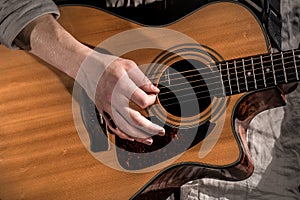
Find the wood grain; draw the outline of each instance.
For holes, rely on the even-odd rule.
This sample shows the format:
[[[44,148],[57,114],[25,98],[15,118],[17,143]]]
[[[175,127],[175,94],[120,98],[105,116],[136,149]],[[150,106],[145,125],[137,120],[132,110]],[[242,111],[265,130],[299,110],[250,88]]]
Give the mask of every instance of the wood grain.
[[[77,135],[72,116],[72,102],[71,92],[73,81],[40,60],[20,51],[13,51],[0,47],[1,62],[0,91],[1,96],[0,103],[0,196],[0,200],[13,199],[79,199],[128,199],[158,173],[158,171],[147,173],[135,174],[116,171],[105,166],[89,154]],[[181,32],[189,36],[220,53],[224,59],[228,59],[267,52],[266,39],[258,23],[248,10],[237,4],[227,3],[217,3],[201,9],[178,22],[168,25],[167,27]],[[90,45],[96,45],[103,40],[117,33],[139,27],[135,24],[95,9],[77,6],[61,7],[61,13],[60,23],[80,41]],[[232,164],[241,162],[241,150],[235,137],[232,133],[233,129],[231,125],[232,114],[235,104],[242,95],[238,95],[231,98],[226,114],[226,121],[219,141],[216,146],[206,157],[198,159],[200,144],[191,149],[177,160],[176,163],[187,162],[199,162],[217,166],[228,166]],[[141,54],[136,60],[145,59]],[[171,188],[179,185],[170,186],[165,182],[166,186]],[[153,185],[154,191],[160,188]],[[183,181],[188,177],[182,177]]]

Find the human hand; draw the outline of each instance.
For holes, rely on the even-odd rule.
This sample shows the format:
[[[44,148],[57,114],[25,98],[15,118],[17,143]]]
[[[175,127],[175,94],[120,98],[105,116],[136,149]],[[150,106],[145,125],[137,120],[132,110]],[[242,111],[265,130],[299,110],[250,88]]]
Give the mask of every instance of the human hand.
[[[159,89],[153,85],[150,81],[137,66],[133,61],[105,54],[97,53],[92,53],[82,65],[80,74],[84,74],[83,77],[78,77],[81,83],[85,78],[83,86],[95,104],[98,110],[103,117],[110,130],[120,137],[132,141],[136,140],[136,141],[151,145],[153,141],[151,136],[156,135],[164,136],[165,130],[161,127],[153,123],[147,119],[138,111],[131,107],[129,103],[131,101],[138,105],[141,109],[145,109],[155,103],[157,94],[159,93]]]
[[[99,111],[103,116],[109,128],[116,134],[122,138],[133,141],[134,140],[150,145],[153,141],[151,136],[156,135],[164,135],[164,128],[154,124],[141,115],[138,111],[129,106],[130,99],[142,108],[146,108],[154,103],[159,90],[155,87],[152,84],[139,69],[134,62],[106,54],[102,54],[93,50],[79,42],[61,26],[57,22],[52,15],[46,15],[35,20],[31,25],[24,29],[27,34],[20,34],[27,37],[19,38],[21,42],[25,44],[30,43],[30,52],[39,57],[76,80],[85,90],[90,98],[93,100]]]

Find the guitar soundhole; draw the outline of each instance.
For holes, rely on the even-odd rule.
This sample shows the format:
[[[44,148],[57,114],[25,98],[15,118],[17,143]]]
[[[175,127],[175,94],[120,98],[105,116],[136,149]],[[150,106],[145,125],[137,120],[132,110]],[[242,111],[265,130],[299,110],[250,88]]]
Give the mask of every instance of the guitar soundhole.
[[[191,117],[197,115],[204,110],[210,105],[211,101],[210,95],[206,84],[201,74],[200,73],[201,69],[208,68],[202,62],[192,59],[187,60],[181,60],[174,63],[164,72],[160,79],[159,84],[159,88],[161,92],[159,93],[158,97],[161,104],[167,112],[175,116],[182,117]]]
[[[141,169],[160,163],[178,155],[202,141],[209,133],[209,127],[214,126],[208,119],[200,123],[200,119],[197,119],[200,112],[208,107],[211,103],[211,99],[209,95],[209,91],[205,81],[210,71],[204,63],[193,59],[181,60],[173,63],[164,72],[160,78],[158,87],[160,88],[160,92],[158,96],[160,103],[169,114],[173,115],[178,124],[170,127],[168,123],[159,125],[163,125],[166,131],[165,136],[152,136],[154,143],[150,146],[136,142],[125,141],[117,137],[116,139],[116,143],[119,148],[117,152],[119,162],[125,169],[134,170]],[[181,118],[190,118],[196,118],[196,120],[192,119],[188,128],[182,128],[180,122]],[[155,117],[150,119],[155,123],[159,124],[160,122]]]

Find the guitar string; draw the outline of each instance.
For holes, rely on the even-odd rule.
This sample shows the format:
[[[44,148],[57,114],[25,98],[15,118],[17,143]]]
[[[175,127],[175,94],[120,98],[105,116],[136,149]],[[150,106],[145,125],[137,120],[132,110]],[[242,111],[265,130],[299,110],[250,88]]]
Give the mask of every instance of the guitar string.
[[[179,72],[169,74],[168,76],[173,76],[184,73],[193,72],[200,72],[202,76],[203,75],[209,74],[212,72],[201,73],[200,69],[191,69],[193,70],[188,70],[181,72],[177,73]],[[259,62],[257,62],[252,64],[241,66],[233,67],[229,67],[228,70],[240,69],[244,67],[254,66],[256,65],[260,65],[263,63]],[[216,66],[220,64],[223,65],[227,63],[229,64],[227,65],[234,65],[234,61],[231,60],[226,62],[217,63]],[[258,57],[252,57],[249,59],[244,59],[244,62],[251,61],[251,59],[260,60],[260,58]],[[196,76],[198,75],[190,75],[192,76],[187,76],[174,79],[171,80],[176,80],[183,79],[187,77],[191,77]],[[280,61],[282,61],[281,55],[280,54],[277,56],[281,56],[278,59],[273,59],[273,62]],[[272,60],[266,60],[263,64],[272,63]],[[289,56],[291,57],[286,57],[284,58],[285,60],[294,58],[294,56]],[[148,78],[151,79],[149,80],[153,82],[158,78],[152,78],[154,79]],[[262,58],[270,57],[271,55],[271,54],[264,57]],[[150,74],[150,76],[156,75],[156,73],[152,73],[154,74]],[[168,82],[167,80],[165,81],[161,81],[160,83]],[[278,55],[273,55],[272,53],[273,58]],[[286,62],[288,63],[283,63],[286,64],[290,64],[290,62]],[[239,61],[235,60],[235,61],[239,62],[243,62],[241,61]],[[273,66],[271,66],[267,66],[270,68]],[[244,71],[242,72],[237,72],[239,73],[243,73]],[[274,66],[278,66],[279,65],[274,65]],[[260,69],[256,69],[254,70],[258,70]],[[281,63],[280,67],[282,65]],[[268,65],[263,65],[266,66]],[[206,70],[208,69],[203,69]],[[291,62],[293,62],[292,60]],[[217,73],[216,71],[215,73]],[[157,74],[159,74],[158,72]],[[259,73],[258,75],[260,75]]]
[[[165,98],[162,100],[159,101],[161,102],[168,101],[170,100],[179,98],[193,95],[194,96],[195,94],[199,95],[205,93],[205,94],[208,92],[206,91],[199,91],[201,92],[197,92],[190,94],[186,94],[174,97],[169,98]],[[169,92],[159,93],[159,95],[164,95],[171,92],[177,92],[182,90],[184,89],[180,89],[180,90],[171,91]],[[266,88],[266,86],[262,83],[257,85],[257,88]],[[222,88],[218,87],[220,88],[215,88],[211,90],[209,90],[210,92],[218,90],[222,90],[223,92],[223,88]],[[204,96],[206,95],[199,97],[196,99],[198,100],[210,97],[211,96]],[[216,96],[220,95],[224,95],[224,93],[217,93]],[[224,88],[225,90],[231,87],[229,86],[225,86]],[[174,104],[177,104],[175,103],[170,103],[172,104],[167,104],[164,106],[168,106]],[[271,77],[269,77],[265,79],[268,80],[270,79],[275,80]],[[256,81],[249,81],[248,84],[253,83]],[[276,77],[284,77],[284,75],[279,75]],[[187,101],[185,100],[183,101],[180,102],[183,103]],[[194,98],[189,101],[193,101],[195,100]],[[212,84],[217,84],[216,82]],[[245,84],[243,83],[242,85],[245,85],[246,83]],[[188,89],[190,88],[186,88],[185,90]],[[201,86],[205,86],[207,85],[203,85]],[[268,85],[267,86],[268,88]]]
[[[176,98],[190,96],[196,94],[208,93],[206,92],[208,91],[200,91],[202,92],[198,92],[191,94],[187,94],[174,97],[170,98],[166,98],[162,100],[159,101],[162,102],[169,100],[167,101],[174,99],[178,99]],[[200,96],[202,97],[198,97],[197,100],[205,99],[206,98],[211,97],[209,96]],[[194,98],[189,100],[189,99],[182,101],[180,102],[182,103],[196,100]],[[262,83],[263,84],[258,84],[257,87],[260,88],[260,87],[262,88],[266,88],[266,86]],[[217,88],[210,90],[210,92],[218,90],[220,90],[220,88]],[[166,104],[165,106],[173,105],[174,104],[178,104],[176,103],[172,103],[170,104]],[[214,94],[217,96],[220,95],[224,95],[224,93],[223,93]],[[170,92],[167,92],[163,93],[159,94],[159,95],[163,95],[167,93],[169,93]],[[227,89],[231,86],[225,86],[224,89]],[[249,81],[248,84],[249,86],[249,83],[254,83],[254,81]],[[270,77],[265,80],[271,79],[273,78],[271,77]],[[282,77],[284,77],[284,75],[279,76]],[[245,92],[247,92],[246,90]]]
[[[190,89],[191,87],[185,87],[187,88],[183,88],[166,92],[160,93],[158,94],[163,95],[170,93],[179,92],[183,90]],[[215,84],[217,84],[220,82],[213,82],[209,84],[200,84],[191,88],[195,89],[196,88],[207,86],[211,86]],[[194,83],[199,81],[200,80],[196,80],[194,81],[186,82],[178,84],[171,85],[172,87],[176,86],[189,85],[193,82]],[[259,82],[260,81],[254,80],[253,81],[249,81],[247,82],[248,87],[251,83]],[[273,80],[273,84],[274,82],[274,78],[272,77],[266,77],[265,75],[265,80]],[[279,79],[285,76],[280,74],[275,76],[277,77],[275,78]],[[216,76],[209,79],[220,79],[220,76]],[[263,73],[258,73],[260,74],[254,74],[257,76],[263,76]],[[288,67],[290,68],[286,68],[286,70],[293,69],[294,71],[294,67]],[[245,83],[242,83],[238,85],[240,86],[246,85],[246,80]],[[226,89],[230,87],[230,84],[229,86],[225,86],[224,89]],[[225,83],[229,82],[229,80],[224,80],[226,81],[222,81]],[[275,73],[279,71],[281,72],[281,70],[274,70]],[[281,66],[279,63],[278,65],[274,65],[274,67],[277,66]],[[285,64],[290,64],[291,62],[287,63]],[[297,80],[292,80],[295,81]],[[219,89],[221,88],[216,88]],[[196,93],[199,94],[201,93]],[[180,97],[182,96],[177,96]],[[269,73],[271,73],[270,71]],[[219,95],[221,95],[220,93]]]
[[[247,70],[244,70],[244,67],[248,67],[250,66],[252,67],[252,63],[251,65],[249,65],[240,66],[232,68],[228,68],[229,72],[231,70],[238,69],[236,70],[243,68],[242,71],[238,71],[237,74],[242,74],[244,77],[244,72],[247,72]],[[172,81],[174,81],[182,79],[191,78],[197,76],[199,76],[199,74],[194,74],[196,75],[182,76],[178,78],[173,78]],[[180,74],[189,72],[193,72],[198,71],[198,72],[201,70],[196,70],[192,69],[194,70],[189,70],[179,73],[173,73],[168,75],[170,76],[174,76]],[[208,71],[210,72],[202,73],[200,74],[202,75],[206,75],[214,73],[220,73],[220,71]],[[272,61],[268,61],[264,62],[264,67],[269,68],[269,69],[272,68],[272,64],[271,66],[266,65],[267,63],[271,63]],[[291,62],[285,62],[285,64],[294,64],[294,61],[289,61]],[[261,63],[253,63],[253,66],[257,65],[261,65]],[[170,81],[166,80],[164,81],[160,81],[160,83],[165,83]],[[262,70],[261,68],[257,68],[253,70],[255,71]],[[277,60],[272,60],[274,61],[273,62],[280,61],[278,58]],[[228,63],[228,65],[231,65],[235,63],[233,63]],[[277,67],[278,65],[274,64],[276,65],[273,64],[274,67]],[[285,59],[289,59],[292,57],[288,57]],[[256,73],[256,75],[260,75],[262,74]],[[224,71],[228,69],[222,70],[221,68],[221,71]],[[279,64],[280,67],[282,64]],[[272,71],[276,71],[277,70],[272,70]],[[294,66],[291,68],[295,68]],[[252,68],[251,67],[251,69],[252,72]],[[152,82],[154,80],[153,78]],[[290,68],[285,68],[288,69]],[[269,71],[271,72],[271,70]]]
[[[199,81],[200,80],[196,80],[192,81],[186,81],[182,83],[176,84],[171,85],[171,87],[177,86],[181,86],[186,84],[195,83]],[[199,76],[198,74],[196,75],[187,76],[175,79],[172,79],[172,81],[177,80],[184,79],[188,77],[188,78],[192,77]],[[216,77],[212,77],[205,79],[206,81],[209,80],[218,78],[219,80],[220,76],[214,76]],[[265,77],[265,78],[267,77],[263,74],[265,73],[255,73],[256,76],[261,76],[261,75]],[[266,73],[272,73],[273,76],[273,72],[275,73],[282,70],[273,70]],[[295,70],[294,66],[290,67],[286,67],[286,70],[290,70],[291,69]],[[195,88],[208,85],[210,84],[205,84],[203,85],[199,85],[195,86]],[[241,74],[243,75],[243,79],[245,79],[244,76],[244,72],[237,72],[237,74]],[[289,62],[284,63],[286,64],[293,64],[293,61]],[[276,64],[278,65],[273,65],[274,67],[279,66],[281,66],[281,64]],[[225,80],[222,82],[229,82],[229,80]],[[165,81],[162,81],[159,83],[163,82],[167,82]],[[279,78],[278,74],[276,77]],[[212,82],[213,84],[217,82]],[[239,84],[240,86],[244,84]],[[218,73],[219,74],[218,72],[214,72],[214,73]],[[180,89],[183,90],[186,88],[182,88],[184,89]],[[274,79],[275,78],[271,79],[274,80]],[[176,90],[179,91],[181,91],[180,90]],[[270,65],[269,67],[271,67]],[[250,81],[249,83],[251,83]],[[227,77],[227,74],[226,75]],[[249,79],[249,76],[248,77]],[[246,78],[247,80],[247,77]]]
[[[277,59],[273,59],[273,62],[280,61],[282,61],[281,53],[274,53],[274,54],[270,54],[264,55],[262,56],[263,60],[265,58],[271,58],[271,55],[272,55],[273,58],[277,56],[279,56],[279,58]],[[252,57],[246,57],[250,59],[244,59],[244,62],[248,62],[247,61],[251,62],[252,59],[258,60],[260,62],[253,63],[253,65],[261,65],[261,61],[260,57],[254,56]],[[237,58],[239,59],[225,61],[223,62],[216,63],[216,65],[217,65],[221,64],[226,65],[226,63],[230,64],[234,64],[234,62],[242,62],[242,60],[241,58]],[[283,54],[288,54],[291,56],[287,57],[284,57],[285,61],[287,59],[292,59],[300,56],[300,54],[298,55],[295,54],[295,56],[291,55],[292,53],[292,51],[284,51]],[[191,69],[193,70],[188,70],[178,73],[174,73],[168,75],[174,75],[182,73],[189,72],[198,71],[198,69]],[[295,51],[294,49],[294,53],[300,53],[300,49],[296,49]],[[162,73],[154,73],[152,74],[148,74],[151,75],[158,75]],[[252,64],[252,63],[248,65],[243,65],[246,67],[252,66]],[[272,62],[272,60],[266,60],[265,63],[270,62]],[[235,69],[238,69],[244,66],[237,66],[239,67]],[[233,67],[228,69],[231,70],[235,68]]]
[[[162,105],[166,107],[169,106],[179,104],[190,102],[197,100],[198,101],[202,99],[206,99],[212,96],[202,96],[200,97],[194,98],[182,100],[183,101],[171,103],[166,104]],[[160,102],[169,101],[173,99],[178,99],[176,98],[181,97],[194,96],[194,94],[208,93],[206,92],[208,91],[200,91],[202,92],[197,92],[193,94],[187,94],[183,95],[170,98],[166,98],[162,100],[160,100]],[[260,88],[265,88],[265,85],[263,84],[258,84],[257,86],[258,88],[262,87]],[[222,93],[218,93],[220,94],[216,94],[213,96],[224,95],[223,93]],[[214,89],[209,91],[215,91],[220,89],[221,88],[218,88]],[[229,86],[225,86],[227,87],[223,87],[225,88],[229,88]],[[283,75],[282,77],[284,77]]]
[[[198,69],[191,69],[193,70],[188,70],[178,73],[173,73],[169,74],[169,76],[176,75],[178,74],[190,72],[196,71],[200,72],[199,71]],[[260,58],[258,57],[252,57],[249,59],[244,59],[244,62],[251,61],[251,59],[260,60]],[[244,66],[238,66],[236,67],[229,67],[228,71],[229,70],[238,69]],[[232,65],[234,64],[234,60],[229,60],[231,61],[227,61],[228,65]],[[280,61],[282,60],[281,57],[278,58],[280,59],[273,59],[273,62]],[[253,65],[257,65],[261,65],[261,62],[257,62],[259,63],[253,63]],[[220,62],[222,63],[217,63],[217,65],[221,64],[222,65],[226,64],[226,62]],[[291,56],[289,57],[285,57],[285,59],[290,59],[295,57]],[[266,55],[262,58],[270,57],[271,55],[270,53],[269,55]],[[269,62],[272,62],[272,60],[268,60],[264,62],[265,64]],[[152,73],[154,74],[150,74],[150,76],[156,75],[161,73]],[[246,67],[252,66],[252,64],[248,64],[250,65],[244,65],[245,68]],[[158,78],[155,78],[151,79],[151,78],[149,79],[153,81]],[[273,58],[277,55],[275,54],[273,55],[272,53]],[[243,62],[241,61],[239,61],[235,60],[235,61],[239,62]],[[279,53],[278,56],[282,56]],[[204,73],[203,73],[201,74],[206,74]],[[208,73],[210,73],[209,71]]]
[[[164,98],[163,100],[159,100],[162,102],[167,101],[174,99],[176,99],[180,97],[185,97],[190,96],[196,94],[201,94],[209,92],[207,91],[203,91],[199,92],[195,92],[194,94],[189,94],[191,93],[187,94],[178,96],[169,98]],[[266,88],[264,84],[259,84],[258,83],[257,88],[261,89],[262,88]],[[213,92],[217,90],[220,90],[220,88],[215,88],[208,91]],[[204,99],[210,97],[208,96],[203,96],[196,99],[202,99],[202,98]],[[220,95],[224,95],[224,93],[219,93],[215,94],[216,96]],[[229,88],[231,86],[225,86],[224,88],[225,90]],[[162,93],[164,94],[158,94],[160,95],[164,95],[167,93]],[[250,83],[254,83],[254,81],[250,81],[252,82],[248,82]],[[270,85],[268,86],[267,84],[267,87],[270,87]],[[271,77],[268,79],[272,79]],[[248,91],[244,91],[242,92],[246,92]],[[281,77],[283,77],[282,75]]]

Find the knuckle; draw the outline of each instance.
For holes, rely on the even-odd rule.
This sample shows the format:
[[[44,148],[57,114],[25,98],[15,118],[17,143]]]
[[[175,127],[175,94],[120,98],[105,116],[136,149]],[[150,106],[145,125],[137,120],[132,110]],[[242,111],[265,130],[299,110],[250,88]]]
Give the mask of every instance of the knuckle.
[[[133,111],[135,112],[131,112],[130,115],[130,116],[134,122],[139,123],[139,118],[140,120],[141,114],[137,111]]]
[[[143,121],[142,117],[143,117],[139,112],[135,112],[131,114],[131,117],[134,122],[136,126],[141,126],[142,127],[146,125],[143,123]]]
[[[123,64],[121,62],[117,61],[116,62],[108,67],[105,72],[105,76],[107,74],[109,76],[110,82],[115,82],[121,78],[119,77],[122,77],[124,73],[121,67],[118,66],[123,66]]]
[[[127,65],[131,66],[132,67],[136,67],[136,63],[134,61],[130,60],[126,60]]]
[[[149,101],[145,98],[143,99],[142,99],[140,103],[140,107],[143,109],[146,109],[149,105]]]
[[[146,85],[150,85],[148,86],[152,85],[151,81],[147,78],[149,77],[144,76],[142,80],[143,84]]]

